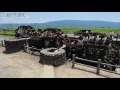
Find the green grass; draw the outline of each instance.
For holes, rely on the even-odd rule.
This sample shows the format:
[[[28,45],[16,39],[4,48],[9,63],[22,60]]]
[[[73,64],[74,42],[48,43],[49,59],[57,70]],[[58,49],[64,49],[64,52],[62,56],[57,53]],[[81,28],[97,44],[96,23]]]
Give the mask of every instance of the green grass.
[[[14,27],[8,28],[3,27],[5,28],[1,27],[0,28],[0,35],[13,36],[15,36],[15,32],[13,31],[17,28]],[[10,31],[3,31],[5,30],[12,30]]]
[[[15,36],[15,32],[0,32],[0,35],[12,36]]]
[[[70,33],[74,32],[78,32],[76,31],[87,29],[88,30],[92,30],[92,32],[106,33],[110,33],[112,31],[115,33],[119,33],[120,35],[120,28],[79,28],[75,27],[77,28],[65,27],[61,27],[58,29],[60,29],[65,32],[72,32]],[[0,28],[0,35],[3,35],[14,36],[15,34],[14,30],[17,29],[15,27],[11,28],[13,27],[10,28],[14,31],[8,32],[2,32],[3,29],[9,29],[7,28]],[[43,29],[43,28],[38,27],[34,27],[37,31],[38,28]]]
[[[62,31],[67,32],[77,32],[77,31],[86,29],[87,30],[91,30],[93,32],[106,33],[110,33],[112,31],[115,33],[119,33],[120,35],[120,28],[60,28]]]

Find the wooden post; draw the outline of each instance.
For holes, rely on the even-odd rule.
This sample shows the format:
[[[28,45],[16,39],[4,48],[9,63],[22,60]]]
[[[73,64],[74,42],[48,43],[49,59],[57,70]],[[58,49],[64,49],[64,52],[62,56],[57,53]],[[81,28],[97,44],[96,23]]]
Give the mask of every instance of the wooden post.
[[[73,54],[72,57],[72,68],[76,67],[75,66],[75,54]]]
[[[31,49],[32,51],[32,56],[34,53],[34,49],[33,51],[34,46],[33,45]]]
[[[117,50],[118,52],[119,64],[117,65],[120,65],[120,53],[119,49]]]
[[[3,40],[1,40],[2,47],[3,45],[4,47],[3,43]]]
[[[29,47],[28,40],[26,40],[26,46],[27,52],[29,49]]]
[[[97,69],[96,74],[98,74],[99,75],[101,62],[101,59],[98,59]]]
[[[6,40],[4,38],[4,46],[5,48],[5,44]]]
[[[24,53],[26,50],[26,45],[24,43]]]

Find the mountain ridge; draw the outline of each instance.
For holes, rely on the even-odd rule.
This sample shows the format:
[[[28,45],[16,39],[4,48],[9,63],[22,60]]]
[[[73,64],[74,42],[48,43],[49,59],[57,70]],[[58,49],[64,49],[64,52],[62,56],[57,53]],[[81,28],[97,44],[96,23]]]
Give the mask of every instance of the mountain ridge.
[[[12,23],[0,24],[0,27],[4,27],[15,26],[26,25],[30,25],[36,27],[34,26],[45,27],[104,27],[108,28],[106,27],[116,28],[120,28],[120,22],[116,22],[106,21],[92,20],[61,20],[57,21],[51,21],[43,23]]]

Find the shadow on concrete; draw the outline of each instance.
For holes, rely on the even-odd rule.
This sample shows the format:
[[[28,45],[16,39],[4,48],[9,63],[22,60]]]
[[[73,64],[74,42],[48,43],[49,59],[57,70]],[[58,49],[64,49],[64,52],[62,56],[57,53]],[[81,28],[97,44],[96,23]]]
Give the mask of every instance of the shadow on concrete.
[[[22,50],[20,50],[18,51],[4,51],[1,53],[7,54],[11,54],[16,53],[20,51]]]
[[[30,54],[34,56],[40,56],[40,54],[38,53],[34,53],[33,55],[31,51],[29,52],[23,50],[24,53],[26,53]]]

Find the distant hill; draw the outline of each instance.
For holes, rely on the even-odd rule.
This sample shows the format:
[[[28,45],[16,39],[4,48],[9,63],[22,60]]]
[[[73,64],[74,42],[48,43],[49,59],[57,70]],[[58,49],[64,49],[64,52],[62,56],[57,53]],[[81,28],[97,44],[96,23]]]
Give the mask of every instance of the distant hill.
[[[26,23],[22,24],[23,23],[19,24],[0,24],[0,27],[12,27],[10,26],[16,27],[17,25],[17,27],[21,25],[30,25],[36,27],[34,26],[47,27],[103,27],[108,28],[106,27],[116,28],[120,28],[120,22],[115,22],[101,21],[91,21],[77,20],[61,20],[59,21],[52,21],[44,23],[36,23],[24,24]]]

